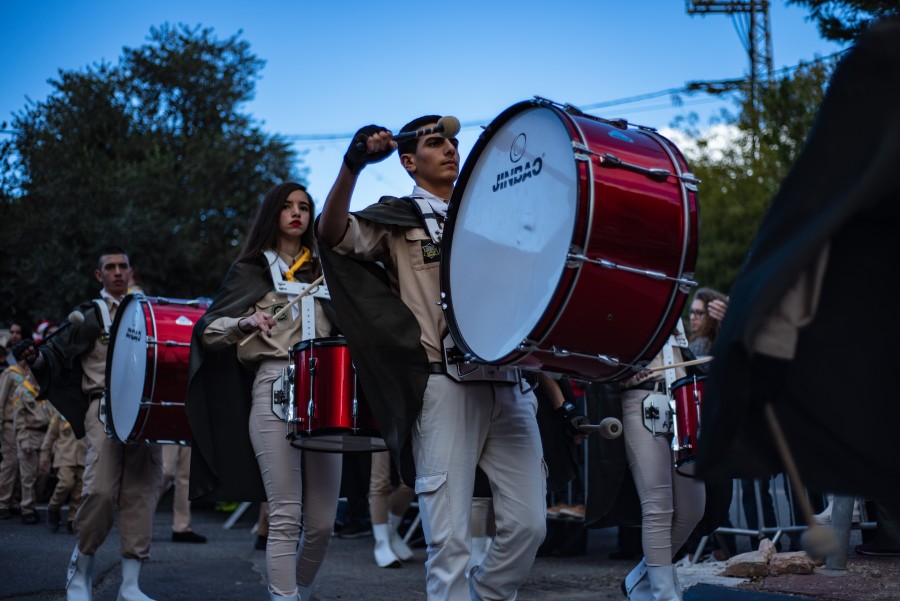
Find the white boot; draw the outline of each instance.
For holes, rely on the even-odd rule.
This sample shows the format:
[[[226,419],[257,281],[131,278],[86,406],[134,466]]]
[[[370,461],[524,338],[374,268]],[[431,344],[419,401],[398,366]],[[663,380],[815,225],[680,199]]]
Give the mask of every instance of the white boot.
[[[402,561],[409,561],[413,556],[413,552],[399,534],[397,529],[402,521],[403,517],[391,513],[389,516],[389,524],[390,546],[395,555]]]
[[[138,559],[122,557],[122,582],[117,597],[117,601],[155,601],[140,591],[139,582],[139,578],[142,567],[142,561]]]
[[[375,541],[374,555],[377,566],[383,568],[394,568],[401,567],[401,563],[399,559],[392,549],[390,537],[390,525],[386,523],[384,524],[372,524],[372,530]]]
[[[626,577],[622,585],[623,593],[628,597],[630,601],[651,601],[652,597],[650,584],[648,576],[648,568],[646,562],[646,558],[643,558]]]
[[[310,601],[311,587],[298,587],[298,592],[288,596],[283,596],[275,594],[270,588],[268,589],[270,601]],[[303,596],[305,591],[306,596]]]
[[[92,573],[94,561],[94,556],[81,553],[76,545],[68,565],[66,587],[67,601],[92,601]]]
[[[676,583],[675,574],[675,568],[672,564],[665,566],[647,566],[647,575],[649,580],[652,596],[652,601],[682,601],[681,593]]]

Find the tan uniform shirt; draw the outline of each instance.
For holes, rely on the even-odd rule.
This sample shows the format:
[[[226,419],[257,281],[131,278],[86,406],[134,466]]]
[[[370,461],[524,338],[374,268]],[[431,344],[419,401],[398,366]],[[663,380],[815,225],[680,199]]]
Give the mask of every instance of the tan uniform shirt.
[[[14,413],[14,404],[12,399],[12,395],[16,387],[20,384],[24,377],[17,367],[9,367],[0,374],[0,414],[3,422],[12,422]]]
[[[83,393],[90,394],[103,391],[105,387],[106,365],[107,353],[109,342],[109,335],[105,333],[98,338],[90,352],[83,354],[81,358],[83,371],[82,387]],[[115,321],[115,316],[119,303],[103,290],[101,294],[109,309],[111,322]]]
[[[46,401],[36,399],[38,389],[35,381],[30,372],[23,382],[19,384],[13,392],[13,396],[15,405],[14,422],[17,434],[17,439],[20,443],[30,439],[28,430],[45,430],[50,423],[50,412]],[[40,442],[35,447],[27,450],[39,450]]]
[[[362,260],[389,263],[395,268],[386,270],[393,289],[414,315],[422,331],[420,339],[430,362],[442,362],[442,341],[448,331],[440,304],[440,253],[424,228],[411,228],[381,224],[358,219],[350,214],[348,227],[342,241],[332,249],[342,255]]]
[[[76,439],[70,423],[58,412],[53,410],[50,423],[41,446],[41,460],[49,460],[52,454],[52,466],[56,468],[63,467],[69,467],[84,466],[87,447],[85,439]]]
[[[292,347],[302,340],[302,317],[294,318],[294,311],[288,309],[273,328],[271,337],[261,333],[245,345],[237,348],[238,361],[246,365],[254,365],[266,360],[287,360]],[[244,317],[258,311],[274,315],[289,303],[287,295],[276,293],[273,288],[251,308],[239,317],[221,317],[208,324],[202,335],[203,346],[213,350],[220,349],[242,342],[249,334],[241,331],[237,323]],[[317,338],[327,337],[331,331],[331,325],[322,308],[319,299],[315,299],[315,333]],[[293,258],[281,255],[289,265],[293,263]]]

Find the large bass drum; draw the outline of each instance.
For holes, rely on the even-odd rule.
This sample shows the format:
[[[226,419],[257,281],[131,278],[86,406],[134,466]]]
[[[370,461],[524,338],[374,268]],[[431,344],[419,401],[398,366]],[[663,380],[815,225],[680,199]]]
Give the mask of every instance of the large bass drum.
[[[185,409],[188,380],[190,343],[193,327],[208,308],[207,300],[175,299],[129,294],[121,302],[111,328],[106,370],[106,399],[104,409],[107,433],[116,440],[125,443],[166,443],[189,444],[192,438]]]
[[[451,335],[467,361],[566,374],[580,380],[609,381],[622,379],[654,358],[675,326],[692,285],[697,251],[698,198],[696,183],[679,148],[654,130],[589,116],[574,108],[538,98],[511,106],[489,124],[467,158],[451,200],[442,245],[441,283],[443,307]]]

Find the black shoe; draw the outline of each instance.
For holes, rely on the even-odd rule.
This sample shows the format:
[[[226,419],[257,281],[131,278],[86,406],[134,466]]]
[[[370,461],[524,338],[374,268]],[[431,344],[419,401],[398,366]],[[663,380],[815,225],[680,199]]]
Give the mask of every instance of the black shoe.
[[[267,544],[267,536],[257,535],[254,545],[254,550],[266,550]]]
[[[48,508],[47,516],[47,522],[49,530],[54,533],[58,532],[60,525],[61,517],[59,509],[54,509]]]
[[[39,523],[40,519],[36,511],[31,513],[26,513],[21,515],[21,521],[23,524],[32,525]]]
[[[337,537],[347,539],[354,539],[368,536],[372,536],[372,531],[371,526],[366,520],[355,520],[337,533]]]
[[[67,521],[67,531],[70,533],[74,533],[74,526],[73,521],[69,520],[71,521]]]
[[[4,520],[9,519],[13,516],[9,508],[0,508],[0,520]]]
[[[873,540],[855,547],[856,552],[861,555],[872,556],[900,556],[900,549],[887,549],[880,546],[877,542]]]
[[[207,543],[207,538],[192,531],[180,532],[176,532],[172,531],[172,542],[197,543]]]

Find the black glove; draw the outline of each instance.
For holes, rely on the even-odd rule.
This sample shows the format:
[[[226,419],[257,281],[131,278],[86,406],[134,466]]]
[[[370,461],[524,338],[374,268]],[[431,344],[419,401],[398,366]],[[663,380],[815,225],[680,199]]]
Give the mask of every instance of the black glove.
[[[589,419],[582,413],[581,413],[573,403],[566,401],[562,406],[556,409],[557,414],[563,423],[567,433],[574,436],[586,434],[580,430],[579,426],[583,424],[590,424]]]
[[[382,131],[387,131],[386,128],[374,125],[368,125],[363,127],[355,134],[343,159],[344,163],[352,173],[357,174],[369,163],[375,163],[384,159],[392,153],[394,149],[389,149],[385,151],[371,154],[366,151],[366,141],[369,137]]]
[[[34,346],[34,340],[26,338],[22,340],[15,344],[12,350],[13,357],[18,361],[21,361],[28,349]],[[33,360],[29,362],[29,363],[33,363]]]

